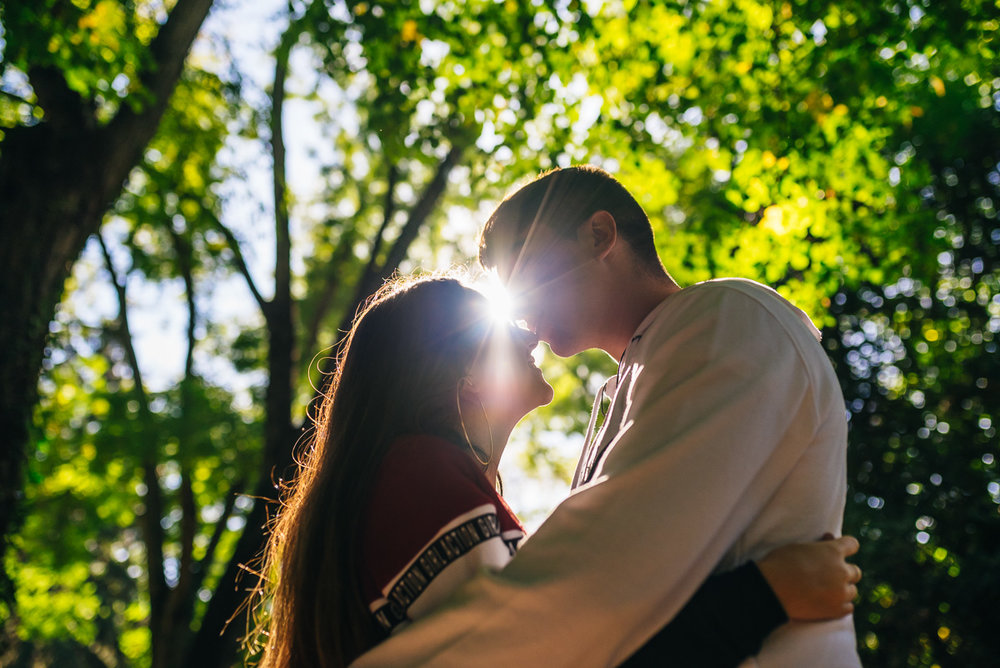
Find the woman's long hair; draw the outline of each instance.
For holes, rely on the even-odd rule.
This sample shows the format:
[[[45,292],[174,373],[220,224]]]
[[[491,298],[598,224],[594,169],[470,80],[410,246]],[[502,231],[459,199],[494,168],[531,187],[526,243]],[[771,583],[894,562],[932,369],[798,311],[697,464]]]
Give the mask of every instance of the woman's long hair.
[[[485,335],[485,320],[478,306],[483,297],[453,278],[425,278],[386,286],[370,300],[357,317],[337,357],[337,363],[316,418],[314,435],[299,455],[297,476],[283,491],[282,507],[272,527],[265,555],[257,611],[265,651],[260,664],[264,668],[333,667],[345,666],[384,637],[370,612],[362,591],[360,551],[364,517],[377,472],[393,439],[403,434],[453,432],[458,423],[455,397],[459,381],[469,368]]]

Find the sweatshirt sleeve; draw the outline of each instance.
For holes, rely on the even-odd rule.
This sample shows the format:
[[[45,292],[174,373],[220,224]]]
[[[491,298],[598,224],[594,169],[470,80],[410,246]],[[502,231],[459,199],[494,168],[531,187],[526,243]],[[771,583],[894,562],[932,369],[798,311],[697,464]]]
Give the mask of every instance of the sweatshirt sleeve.
[[[405,437],[394,443],[380,470],[366,517],[363,545],[363,578],[370,610],[383,631],[392,632],[440,605],[456,588],[484,568],[499,570],[509,562],[523,533],[520,524],[472,461],[470,456],[451,443],[434,437]]]
[[[623,417],[592,482],[579,488],[558,507],[501,573],[481,575],[463,586],[447,605],[359,659],[357,666],[399,665],[612,665],[624,661],[679,612],[688,599],[736,544],[811,442],[818,426],[810,378],[800,359],[800,340],[789,335],[786,324],[743,292],[718,288],[678,301],[669,318],[662,319],[646,333],[641,345],[648,353],[622,370],[629,379]],[[813,534],[788,537],[800,540],[816,539],[825,529],[816,526]]]

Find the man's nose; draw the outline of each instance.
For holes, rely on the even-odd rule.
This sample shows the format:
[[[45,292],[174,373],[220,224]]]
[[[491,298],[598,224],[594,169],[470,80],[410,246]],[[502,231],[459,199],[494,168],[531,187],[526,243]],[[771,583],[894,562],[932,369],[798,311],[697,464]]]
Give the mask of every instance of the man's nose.
[[[535,322],[534,313],[527,306],[523,300],[512,300],[510,312],[512,322],[520,329],[524,329],[535,330]]]
[[[533,333],[537,328],[537,318],[536,313],[531,306],[523,301],[514,301],[511,310],[512,321],[519,330],[527,330]]]

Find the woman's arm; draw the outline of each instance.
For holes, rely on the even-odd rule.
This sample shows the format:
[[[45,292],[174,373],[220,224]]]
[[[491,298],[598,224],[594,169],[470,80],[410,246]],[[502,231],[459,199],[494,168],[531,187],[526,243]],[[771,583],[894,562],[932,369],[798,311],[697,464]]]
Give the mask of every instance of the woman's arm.
[[[861,573],[859,567],[844,560],[858,551],[858,543],[852,536],[812,543],[788,545],[772,551],[758,563],[750,562],[730,572],[710,577],[671,622],[664,627],[622,665],[628,668],[669,665],[720,668],[737,666],[744,659],[757,653],[766,637],[789,618],[804,621],[836,618],[851,613]]]

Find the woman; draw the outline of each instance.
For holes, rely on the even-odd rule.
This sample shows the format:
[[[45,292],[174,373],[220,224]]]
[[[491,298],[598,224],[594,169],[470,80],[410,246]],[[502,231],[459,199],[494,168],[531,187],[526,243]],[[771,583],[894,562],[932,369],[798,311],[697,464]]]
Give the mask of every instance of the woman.
[[[525,531],[494,488],[499,460],[513,426],[529,411],[551,400],[553,392],[530,357],[537,340],[532,334],[506,325],[493,325],[485,297],[454,279],[419,279],[383,289],[358,316],[340,352],[330,389],[320,408],[315,437],[307,449],[271,533],[263,576],[268,620],[262,666],[344,666],[400,626],[429,612],[481,567],[501,568],[511,559]],[[818,579],[812,572],[824,553],[813,545],[784,547],[735,573],[710,578],[681,614],[632,659],[638,665],[680,633],[689,634],[709,625],[699,615],[712,614],[712,625],[725,625],[723,641],[704,644],[698,665],[728,665],[755,651],[766,634],[787,618],[838,616],[849,611],[853,586],[846,582],[844,562],[822,562]],[[750,611],[720,604],[729,594],[753,601]],[[835,603],[816,603],[836,591]]]

